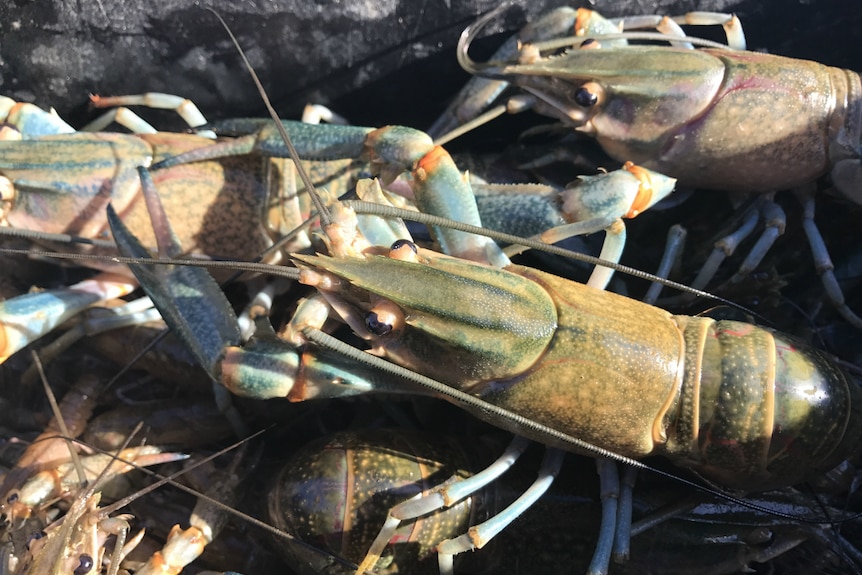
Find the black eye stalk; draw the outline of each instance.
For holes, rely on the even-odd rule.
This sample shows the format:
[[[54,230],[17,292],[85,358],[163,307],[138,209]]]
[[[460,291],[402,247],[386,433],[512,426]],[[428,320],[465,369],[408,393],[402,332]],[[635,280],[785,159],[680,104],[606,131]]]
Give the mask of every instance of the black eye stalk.
[[[397,251],[405,247],[409,247],[410,250],[415,253],[418,253],[418,249],[415,243],[409,240],[404,239],[401,239],[394,241],[390,248],[391,251]]]
[[[380,337],[384,337],[397,330],[401,330],[405,324],[405,316],[403,311],[394,303],[388,300],[381,299],[369,310],[365,317],[365,323],[367,328],[372,335]],[[403,245],[401,249],[407,249]]]
[[[82,554],[79,558],[79,566],[73,571],[74,575],[82,575],[90,572],[94,565],[94,560],[90,555],[86,554]]]
[[[589,108],[594,106],[598,103],[599,99],[598,95],[584,86],[582,86],[575,91],[573,98],[578,105],[585,108]]]
[[[385,336],[392,332],[393,326],[392,324],[386,322],[380,318],[377,312],[371,311],[366,316],[365,320],[366,326],[373,335],[380,336]]]

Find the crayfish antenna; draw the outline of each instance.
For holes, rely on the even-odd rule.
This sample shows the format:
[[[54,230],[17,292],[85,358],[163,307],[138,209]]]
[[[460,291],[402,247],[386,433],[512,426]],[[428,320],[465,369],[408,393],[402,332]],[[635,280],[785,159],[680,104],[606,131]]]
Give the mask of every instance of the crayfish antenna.
[[[298,154],[287,131],[272,104],[259,78],[232,31],[222,17],[214,10],[208,7],[207,9],[218,19],[229,36],[254,83],[262,100],[290,154],[290,158],[294,161],[301,179],[310,195],[321,220],[321,226],[325,229],[332,224],[332,217],[322,200],[306,171],[303,167]]]

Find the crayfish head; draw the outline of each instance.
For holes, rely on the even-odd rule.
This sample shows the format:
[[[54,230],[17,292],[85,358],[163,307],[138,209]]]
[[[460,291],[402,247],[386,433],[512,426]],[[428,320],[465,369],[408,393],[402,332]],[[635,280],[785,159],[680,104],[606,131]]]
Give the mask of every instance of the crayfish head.
[[[333,288],[328,292],[322,283],[315,285],[356,333],[371,342],[374,351],[405,367],[463,389],[475,384],[516,377],[528,370],[544,353],[555,333],[557,316],[555,304],[544,288],[525,278],[503,270],[422,250],[422,261],[406,261],[378,255],[367,255],[363,258],[333,258],[325,256],[294,255],[295,259],[319,273],[333,275],[341,280],[324,282]]]
[[[501,76],[532,94],[537,100],[536,111],[557,118],[579,130],[596,137],[607,153],[621,161],[629,160],[640,163],[660,156],[667,141],[709,111],[722,84],[725,72],[721,59],[703,50],[689,50],[663,46],[596,47],[596,42],[577,49],[571,49],[562,55],[538,58],[531,62],[502,67]]]

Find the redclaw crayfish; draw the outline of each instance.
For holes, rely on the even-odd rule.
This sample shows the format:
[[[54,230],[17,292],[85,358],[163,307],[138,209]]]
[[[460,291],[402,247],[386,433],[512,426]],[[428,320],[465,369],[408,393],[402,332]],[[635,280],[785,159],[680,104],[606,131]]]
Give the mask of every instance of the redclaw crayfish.
[[[138,133],[76,132],[53,114],[3,98],[0,107],[13,131],[0,145],[0,232],[24,233],[44,243],[71,235],[82,238],[86,249],[112,247],[103,208],[110,201],[132,229],[149,246],[155,245],[135,169],[148,168],[168,213],[178,215],[182,256],[218,259],[251,260],[266,250],[268,263],[278,263],[286,253],[307,248],[311,243],[305,230],[300,230],[312,207],[296,169],[272,124],[253,119],[226,120],[193,134],[158,132],[127,112],[113,112],[90,127],[104,128],[110,119],[122,120]],[[349,189],[359,173],[376,174],[388,185],[403,173],[408,175],[394,184],[409,188],[418,209],[478,226],[482,224],[470,184],[446,151],[421,131],[401,126],[374,128],[289,122],[305,170],[311,173],[314,185],[324,186],[334,195]],[[560,195],[552,188],[539,200],[550,213],[548,227],[574,220],[579,234],[603,228],[648,208],[673,190],[675,180],[628,163],[623,170],[586,178]],[[0,362],[90,305],[128,294],[135,287],[128,278],[111,274],[82,282],[65,290],[28,295],[0,304]],[[491,239],[437,227],[434,235],[443,252],[504,266],[508,259]],[[93,99],[100,105],[140,105],[175,108],[193,128],[204,123],[202,115],[187,101],[163,93]],[[617,262],[624,238],[624,228],[607,241],[602,257]],[[612,270],[598,267],[589,283],[604,288]],[[123,273],[124,268],[93,260],[87,264]]]
[[[515,275],[422,251],[415,259],[409,245],[400,244],[397,249],[335,254],[333,260],[319,256],[297,257],[305,268],[303,281],[319,289],[348,324],[373,342],[375,350],[409,367],[454,384],[468,384],[470,393],[498,398],[507,409],[494,411],[492,404],[479,403],[468,409],[506,427],[556,445],[570,447],[568,435],[588,435],[571,426],[570,415],[551,409],[566,399],[556,383],[582,378],[589,387],[570,390],[592,401],[595,389],[607,376],[596,374],[603,366],[625,383],[651,379],[638,371],[643,364],[666,373],[671,384],[651,414],[641,414],[645,423],[635,439],[609,437],[607,446],[623,445],[625,452],[639,456],[664,442],[683,464],[693,463],[701,474],[723,485],[789,482],[796,478],[772,476],[772,466],[804,443],[788,437],[785,423],[774,437],[784,441],[773,461],[769,458],[776,414],[791,414],[793,422],[804,422],[806,413],[815,416],[806,423],[820,430],[820,422],[837,433],[812,434],[817,440],[830,435],[838,444],[811,448],[811,473],[852,450],[857,438],[858,394],[836,367],[820,354],[771,340],[770,333],[744,324],[729,323],[712,332],[712,320],[674,316],[620,299],[607,298],[550,275],[518,267]],[[214,296],[205,330],[193,324],[182,333],[197,345],[199,337],[219,331],[217,339],[196,347],[213,374],[254,396],[265,395],[249,386],[277,382],[283,394],[287,386],[298,398],[367,392],[377,386],[389,392],[404,389],[404,382],[330,352],[308,338],[315,332],[298,327],[300,348],[286,348],[263,333],[252,345],[239,349],[228,308],[220,308],[223,298]],[[683,380],[715,377],[718,396],[734,395],[739,388],[730,388],[735,372],[727,381],[716,375],[746,353],[721,354],[723,346],[750,341],[747,337],[762,342],[759,370],[752,369],[743,390],[757,392],[754,382],[766,383],[764,395],[753,400],[767,409],[750,408],[762,425],[749,428],[750,420],[730,426],[721,446],[730,448],[718,457],[742,466],[722,468],[699,459],[701,446],[687,452],[675,427],[664,428],[677,412],[693,416],[681,426],[693,434],[710,425],[704,412],[682,409],[701,402],[700,394],[685,395]],[[145,285],[177,328],[198,302],[177,301],[182,280],[174,272],[163,278],[149,277]],[[603,414],[613,419],[616,406],[597,404],[597,443],[604,443],[610,433],[636,427],[628,421],[608,427]],[[773,371],[782,367],[800,387],[785,402],[771,403],[777,395]],[[599,303],[587,312],[621,309],[625,317],[609,315],[606,327],[594,318],[579,315],[580,300],[594,298]],[[535,404],[523,404],[516,388],[524,382],[550,386],[552,395],[525,398]],[[608,343],[607,349],[577,349],[582,331]],[[638,319],[649,333],[618,333],[617,327],[630,319]],[[654,330],[666,336],[665,353],[657,361],[652,347]],[[813,403],[828,403],[832,399],[827,390],[845,398],[829,403],[839,414],[806,409]],[[727,408],[717,408],[715,421],[731,420],[740,407],[734,402]],[[296,382],[283,378],[284,363],[272,362],[271,351],[280,352]],[[621,363],[615,350],[644,352],[638,359]],[[673,329],[684,323],[703,328],[696,336]],[[529,422],[510,418],[518,410],[540,423],[526,429]],[[596,371],[575,369],[575,377],[562,367],[598,364]],[[452,301],[464,295],[466,313],[456,313]],[[804,465],[795,460],[787,465],[801,476]],[[219,293],[205,280],[201,280],[202,292]],[[563,433],[549,434],[540,422],[547,422]],[[822,375],[820,387],[812,385],[809,374]],[[337,248],[342,237],[332,234],[329,238]],[[630,371],[613,372],[618,362]],[[231,344],[222,361],[224,344]],[[735,476],[746,473],[751,482]],[[414,261],[392,260],[389,255]],[[638,397],[650,394],[639,388]],[[604,391],[617,392],[606,385]]]
[[[43,242],[56,238],[52,234],[83,236],[89,244],[110,239],[103,209],[109,201],[150,247],[155,245],[136,169],[148,167],[169,213],[181,216],[182,230],[178,238],[189,256],[197,254],[216,259],[251,260],[302,224],[311,209],[295,177],[295,169],[272,126],[252,120],[225,121],[217,125],[221,137],[216,141],[198,134],[152,133],[148,125],[138,130],[144,133],[76,132],[53,115],[30,105],[19,105],[6,98],[0,101],[0,113],[19,130],[0,145],[0,226],[31,231]],[[331,187],[342,179],[351,179],[361,158],[372,165],[369,169],[390,181],[404,171],[414,172],[410,184],[421,208],[481,224],[469,186],[446,152],[420,131],[394,125],[378,129],[349,126],[317,126],[297,122],[292,125],[302,157],[317,162],[305,169],[314,173],[316,184]],[[113,275],[87,280],[60,293],[31,294],[0,304],[0,363],[21,348],[92,304],[127,294],[134,286],[127,277]],[[466,257],[503,261],[498,246],[488,239],[445,230],[437,238],[447,251]],[[149,104],[162,98],[175,105],[180,98],[160,94],[103,99],[102,104]],[[306,248],[310,243],[304,232],[267,259],[276,264],[285,252]],[[443,189],[439,205],[422,205],[422,200],[433,195],[423,190]],[[97,261],[95,265],[118,270],[116,266]]]
[[[271,479],[268,510],[269,520],[276,526],[320,548],[357,562],[363,558],[375,534],[364,525],[378,525],[409,507],[423,490],[440,490],[441,481],[450,484],[470,477],[486,465],[486,460],[504,449],[492,436],[474,436],[470,442],[433,433],[388,429],[368,429],[341,432],[314,440],[291,455]],[[835,563],[841,547],[852,553],[852,544],[823,527],[803,524],[727,502],[714,502],[706,494],[681,495],[676,482],[643,473],[634,492],[633,550],[628,563],[615,565],[614,572],[635,574],[649,572],[684,575],[694,573],[726,574],[744,572],[776,559],[777,573],[785,572],[780,565],[799,567],[806,554],[816,553],[822,569],[812,563],[809,572],[823,572]],[[590,464],[585,458],[569,457],[553,487],[508,530],[501,532],[482,553],[463,556],[458,572],[508,573],[537,572],[552,574],[582,573],[587,569],[590,546],[594,544],[601,511]],[[501,502],[517,498],[535,466],[534,453],[528,451],[523,462],[492,483],[454,505],[401,524],[382,555],[379,572],[437,573],[433,550],[442,537],[453,537],[498,511]],[[326,557],[281,539],[278,548],[301,574],[328,573]],[[807,504],[794,489],[787,488],[749,496],[760,508],[806,511]],[[662,522],[659,514],[676,506],[678,516]]]
[[[495,14],[482,18],[463,33],[457,54],[464,69],[480,77],[452,105],[448,117],[431,132],[438,134],[479,113],[509,82],[529,95],[518,102],[517,111],[529,107],[595,139],[608,155],[619,161],[630,161],[678,179],[682,185],[741,193],[772,194],[783,189],[797,189],[803,205],[803,226],[827,295],[844,319],[862,330],[862,320],[848,305],[832,271],[834,267],[814,219],[813,182],[826,174],[842,197],[862,206],[862,81],[856,72],[770,54],[745,51],[744,36],[728,42],[743,48],[736,50],[688,37],[680,39],[671,19],[655,20],[663,34],[628,33],[625,17],[612,24],[591,10],[560,8],[532,24],[516,50],[509,48],[482,65],[466,55],[470,43]],[[731,281],[738,282],[755,269],[776,238],[784,232],[785,212],[768,197],[759,207],[767,229]],[[721,262],[756,225],[756,218],[737,232],[720,241],[692,285],[701,290],[712,278]],[[552,39],[541,33],[546,28],[559,30]],[[633,45],[629,42],[644,40],[662,43]]]
[[[515,265],[502,269],[417,248],[401,239],[387,249],[365,243],[348,208],[336,203],[337,221],[324,227],[333,256],[294,255],[300,282],[316,288],[321,296],[302,303],[285,342],[272,336],[271,329],[260,322],[261,335],[243,346],[233,313],[214,281],[201,270],[179,266],[150,268],[154,261],[129,265],[172,329],[181,334],[210,375],[236,394],[259,398],[287,397],[293,401],[360,394],[374,391],[420,393],[446,398],[493,424],[553,446],[581,452],[600,445],[599,454],[637,458],[659,453],[717,485],[734,489],[761,489],[795,483],[812,473],[831,468],[854,452],[862,432],[862,398],[856,384],[825,356],[782,335],[746,323],[681,316],[530,268]],[[372,362],[364,352],[347,353],[320,331],[331,310],[372,346],[370,350],[419,375],[412,375],[383,362]],[[487,533],[480,527],[439,550],[442,570],[449,572],[453,554],[483,545],[500,527],[497,523]],[[121,220],[109,209],[109,223],[122,254],[148,259],[148,252],[125,230]],[[544,483],[554,476],[560,460],[551,450],[544,468]],[[144,169],[140,171],[146,194],[157,195]],[[372,569],[376,558],[372,551],[359,569]],[[633,403],[619,399],[625,395],[643,398]],[[166,221],[157,211],[152,218]],[[504,522],[518,515],[510,511]]]

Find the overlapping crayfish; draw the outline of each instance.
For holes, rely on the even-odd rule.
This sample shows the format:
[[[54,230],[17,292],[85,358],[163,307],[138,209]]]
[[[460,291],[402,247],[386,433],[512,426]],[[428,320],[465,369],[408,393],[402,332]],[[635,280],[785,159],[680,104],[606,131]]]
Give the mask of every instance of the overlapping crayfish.
[[[462,257],[506,263],[493,244],[459,232],[453,237],[438,231],[439,246],[461,257],[446,256],[401,240],[386,248],[367,244],[349,209],[335,203],[336,223],[324,226],[330,255],[292,254],[299,280],[320,294],[301,305],[286,342],[275,337],[265,319],[257,321],[258,334],[246,344],[229,304],[209,275],[199,269],[135,263],[131,268],[168,323],[189,345],[211,377],[236,393],[253,397],[288,397],[294,401],[374,392],[419,393],[448,399],[496,425],[555,447],[583,452],[590,443],[630,458],[661,454],[721,488],[751,490],[788,485],[830,468],[857,451],[862,427],[858,385],[823,354],[785,336],[749,324],[676,315],[524,266],[491,267]],[[267,155],[281,144],[273,123],[256,121],[224,123],[217,132],[230,135],[216,142],[197,136],[166,135],[157,137],[74,134],[37,138],[34,147],[80,139],[108,171],[97,175],[96,164],[76,166],[33,188],[63,188],[67,179],[81,184],[88,205],[99,207],[63,223],[57,231],[100,236],[106,231],[102,222],[88,230],[69,226],[101,212],[109,198],[115,209],[109,212],[111,234],[126,255],[148,259],[148,252],[125,227],[137,218],[122,213],[109,191],[142,188],[158,242],[179,253],[178,242],[171,240],[166,217],[156,203],[191,182],[219,182],[208,192],[220,196],[229,177],[208,178],[206,171],[237,161],[242,179],[252,173],[254,193],[266,187],[260,171],[274,169]],[[441,150],[422,137],[413,149],[389,138],[407,130],[348,128],[326,131],[289,123],[287,130],[305,144],[304,153],[340,146],[352,155],[370,144],[372,163],[385,157],[383,175],[409,170],[421,210],[480,223],[476,210],[462,194],[454,207],[429,189],[465,188],[465,180]],[[365,351],[347,355],[329,348],[322,327],[332,314],[369,342],[370,351],[419,374],[411,380],[363,362]],[[18,157],[2,168],[16,193],[3,199],[20,201],[31,181],[12,173],[23,164]],[[580,108],[618,110],[616,94],[606,86],[603,97],[581,97]],[[662,48],[661,55],[679,54],[701,72],[702,51]],[[623,59],[624,48],[577,51],[586,57]],[[635,146],[623,148],[633,159],[675,167]],[[256,230],[273,201],[257,201],[251,227]],[[630,141],[628,132],[601,140],[609,152]],[[460,538],[441,558],[484,543]],[[630,109],[656,115],[653,94]],[[360,569],[374,569],[376,552],[369,552]],[[179,243],[198,242],[209,233],[198,231]],[[9,151],[33,157],[27,148],[9,146]],[[599,125],[604,117],[597,114],[581,119]],[[519,64],[517,74],[533,73],[528,64]],[[576,94],[593,88],[579,79]],[[552,454],[544,472],[555,474]]]
[[[346,558],[359,562],[372,542],[374,532],[362,526],[377,525],[408,510],[422,490],[441,490],[440,482],[450,487],[486,466],[490,455],[504,451],[493,436],[479,436],[468,442],[441,435],[388,429],[350,430],[317,439],[296,451],[273,477],[268,509],[273,524]],[[771,560],[780,574],[790,565],[801,569],[812,553],[818,557],[806,569],[822,573],[842,563],[841,553],[853,554],[850,532],[858,529],[858,520],[843,525],[843,537],[819,525],[809,525],[725,501],[713,502],[707,494],[682,495],[676,482],[644,473],[635,491],[632,553],[628,563],[614,565],[614,573],[664,572],[669,574],[712,573],[739,573]],[[579,573],[588,569],[589,547],[594,544],[601,511],[588,460],[569,456],[555,484],[539,501],[479,554],[463,557],[458,572],[540,571],[548,574]],[[525,463],[451,507],[400,524],[378,563],[379,572],[437,573],[433,560],[434,546],[445,535],[454,536],[496,512],[501,502],[517,498],[535,467]],[[790,488],[748,496],[760,508],[807,514],[808,503]],[[300,573],[321,573],[326,559],[287,541],[279,546]],[[675,517],[660,523],[657,514],[675,508]],[[470,568],[477,558],[485,569]],[[347,532],[344,525],[358,525]]]
[[[768,194],[787,189],[797,190],[804,207],[803,226],[828,297],[844,319],[862,329],[862,319],[850,309],[832,272],[834,267],[814,219],[813,181],[828,174],[834,187],[846,200],[862,205],[860,154],[862,143],[862,81],[856,72],[776,55],[745,51],[745,40],[737,20],[712,14],[695,15],[695,19],[619,19],[611,23],[591,10],[560,8],[523,30],[520,41],[506,46],[487,64],[474,63],[467,54],[470,42],[495,14],[484,17],[462,34],[458,56],[463,68],[481,77],[463,91],[431,133],[440,134],[474,117],[511,83],[529,94],[514,107],[515,111],[530,108],[556,119],[564,125],[594,138],[609,155],[621,162],[631,161],[678,179],[682,185],[734,192]],[[768,197],[759,207],[767,228],[733,280],[738,282],[755,269],[776,238],[784,232],[784,211]],[[692,285],[701,290],[712,278],[721,262],[754,227],[756,218],[736,233],[722,239]],[[730,47],[684,37],[675,20],[681,23],[724,23]],[[661,34],[624,34],[629,27],[657,26]],[[659,41],[664,45],[630,45],[630,39]]]
[[[303,303],[286,342],[262,333],[243,347],[234,315],[215,284],[201,271],[180,266],[163,272],[138,263],[130,266],[172,328],[185,337],[209,374],[235,393],[253,397],[289,397],[292,401],[353,395],[372,391],[424,393],[451,399],[475,415],[529,438],[579,451],[591,443],[632,458],[661,453],[716,484],[735,489],[759,489],[795,483],[810,473],[829,469],[855,451],[860,432],[860,395],[855,383],[823,355],[783,336],[746,323],[680,316],[530,268],[512,266],[502,269],[421,249],[402,239],[387,249],[366,244],[349,210],[336,204],[337,222],[324,226],[332,256],[296,255],[300,282],[315,287],[322,296]],[[322,346],[318,335],[331,310],[371,345],[371,351],[438,382],[430,391],[404,386],[401,378],[365,365],[359,355],[346,356]],[[109,222],[123,254],[146,258],[148,253],[123,227],[122,221],[109,209]],[[440,557],[484,544],[478,529]],[[617,398],[634,393],[645,399],[627,407]],[[572,413],[572,406],[588,407],[585,413]],[[360,570],[373,567],[366,559]]]

